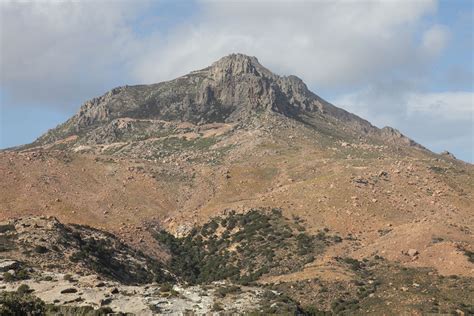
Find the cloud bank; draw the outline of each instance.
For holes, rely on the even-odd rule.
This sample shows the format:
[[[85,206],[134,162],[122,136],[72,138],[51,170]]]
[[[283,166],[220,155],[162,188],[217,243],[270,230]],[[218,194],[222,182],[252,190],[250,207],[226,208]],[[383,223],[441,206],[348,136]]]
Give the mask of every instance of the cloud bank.
[[[257,56],[263,64],[283,74],[297,74],[312,86],[319,87],[344,87],[356,84],[369,83],[389,72],[405,69],[418,69],[444,49],[449,32],[446,27],[437,24],[426,30],[421,41],[414,41],[421,17],[436,11],[436,3],[432,1],[369,1],[365,2],[335,1],[264,1],[254,2],[250,1],[226,2],[209,1],[202,3],[204,9],[201,17],[164,36],[161,41],[157,41],[156,48],[143,55],[135,70],[135,75],[143,81],[152,82],[168,79],[197,67],[203,67],[222,56],[236,51]]]
[[[136,22],[150,6],[147,1],[99,2],[48,2],[26,3],[10,2],[1,4],[1,52],[2,86],[14,100],[30,99],[54,102],[58,99],[66,101],[71,96],[104,87],[105,83],[118,82],[117,75],[135,82],[151,83],[170,79],[194,69],[204,67],[228,53],[239,52],[257,56],[264,65],[282,74],[296,74],[315,87],[345,88],[352,85],[367,84],[394,71],[419,69],[442,51],[449,36],[449,29],[440,25],[433,25],[425,31],[420,41],[414,41],[420,18],[437,10],[435,1],[408,1],[404,2],[384,1],[353,2],[345,1],[264,1],[202,1],[200,13],[175,28],[150,30],[145,36],[136,31]]]
[[[132,2],[97,1],[71,2],[53,2],[39,1],[37,2],[0,2],[0,36],[1,40],[0,81],[2,92],[10,104],[36,103],[42,106],[78,106],[72,103],[93,93],[100,93],[120,76],[126,76],[131,59],[139,50],[139,43],[129,23],[146,5],[135,7]]]

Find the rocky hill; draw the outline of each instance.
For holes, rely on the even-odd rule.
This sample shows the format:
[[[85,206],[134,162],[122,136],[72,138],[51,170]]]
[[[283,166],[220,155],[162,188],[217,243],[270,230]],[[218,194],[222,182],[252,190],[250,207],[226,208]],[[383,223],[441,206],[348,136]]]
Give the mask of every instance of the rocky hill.
[[[53,216],[59,220],[43,219],[38,235],[13,255],[9,240],[0,256],[52,269],[42,262],[49,256],[37,253],[30,259],[23,253],[39,246],[49,250],[67,235],[67,246],[56,246],[67,255],[57,259],[59,265],[69,263],[71,257],[80,259],[73,265],[85,274],[99,275],[119,284],[133,283],[143,276],[143,281],[170,274],[180,286],[207,287],[212,294],[218,281],[228,286],[251,287],[256,294],[246,302],[261,301],[260,310],[277,312],[283,300],[291,311],[307,310],[355,314],[378,314],[390,310],[391,314],[470,311],[472,298],[469,285],[473,278],[474,227],[472,207],[474,168],[450,155],[433,153],[390,127],[380,129],[360,118],[328,103],[313,93],[295,76],[281,77],[267,70],[253,57],[235,54],[223,58],[206,68],[167,82],[150,85],[120,87],[85,103],[73,117],[28,145],[0,152],[0,220],[11,221],[15,217],[17,234],[24,229],[19,224],[39,216]],[[85,249],[105,246],[108,256],[130,266],[128,274],[93,268],[104,263],[97,257],[83,256]],[[233,311],[240,299],[232,294],[223,309]],[[75,232],[91,238],[108,242],[81,242],[73,237]],[[213,303],[198,295],[203,303],[198,304],[200,311],[209,311]],[[184,302],[174,306],[168,312],[190,308]],[[287,299],[275,301],[275,293],[283,293]],[[148,272],[142,276],[137,263]],[[138,296],[150,293],[140,288]]]
[[[61,224],[56,218],[36,217],[28,217],[6,221],[0,224],[1,256],[17,262],[17,264],[11,264],[17,268],[23,266],[22,272],[26,275],[29,268],[53,271],[60,273],[94,274],[126,284],[149,283],[155,280],[162,282],[174,280],[173,275],[163,269],[162,264],[142,253],[131,248],[123,243],[112,234],[89,227],[73,224],[67,225]],[[14,278],[23,278],[16,273],[11,276]]]
[[[232,124],[240,128],[252,123],[266,124],[270,127],[278,127],[278,119],[290,118],[314,129],[329,130],[342,136],[361,137],[403,145],[420,146],[389,126],[381,130],[373,126],[368,122],[325,101],[310,91],[300,78],[295,76],[281,77],[264,68],[256,58],[234,53],[219,60],[209,67],[170,81],[152,85],[128,86],[116,88],[97,98],[91,100],[82,105],[78,113],[66,122],[39,138],[33,145],[65,144],[69,147],[83,145],[109,144],[126,141],[144,140],[161,137],[173,130],[177,129],[177,122],[187,122],[186,129],[209,124]],[[273,116],[274,121],[269,124],[267,116]]]

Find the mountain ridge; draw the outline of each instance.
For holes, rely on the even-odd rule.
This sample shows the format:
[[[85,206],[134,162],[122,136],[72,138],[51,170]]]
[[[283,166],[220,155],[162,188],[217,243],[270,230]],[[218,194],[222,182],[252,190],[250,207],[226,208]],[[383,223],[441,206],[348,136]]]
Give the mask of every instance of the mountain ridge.
[[[100,96],[85,102],[76,114],[64,123],[42,135],[31,145],[43,145],[53,143],[71,136],[85,134],[116,119],[161,120],[168,122],[187,122],[197,125],[217,123],[235,123],[241,125],[253,120],[263,113],[267,115],[280,115],[285,118],[296,120],[310,126],[321,125],[321,120],[332,121],[334,128],[347,128],[363,137],[372,137],[398,145],[406,145],[426,150],[425,148],[393,128],[387,127],[380,129],[358,116],[331,104],[310,91],[302,80],[295,76],[280,76],[273,73],[259,63],[257,58],[239,54],[231,54],[220,59],[208,67],[190,73],[172,80],[155,84],[117,87]]]

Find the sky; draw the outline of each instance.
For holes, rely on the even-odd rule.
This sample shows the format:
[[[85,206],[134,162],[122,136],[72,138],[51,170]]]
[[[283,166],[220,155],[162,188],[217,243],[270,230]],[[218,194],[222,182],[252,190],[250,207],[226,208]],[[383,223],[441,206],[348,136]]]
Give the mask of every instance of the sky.
[[[117,86],[152,83],[168,80],[206,66],[229,53],[242,53],[257,57],[264,66],[281,75],[296,75],[304,80],[312,91],[328,101],[368,120],[378,127],[391,126],[435,152],[447,150],[465,161],[474,162],[474,56],[474,0],[402,0],[286,1],[282,0],[186,1],[139,0],[105,1],[0,1],[0,149],[31,142],[47,130],[61,123],[77,112],[82,103]]]

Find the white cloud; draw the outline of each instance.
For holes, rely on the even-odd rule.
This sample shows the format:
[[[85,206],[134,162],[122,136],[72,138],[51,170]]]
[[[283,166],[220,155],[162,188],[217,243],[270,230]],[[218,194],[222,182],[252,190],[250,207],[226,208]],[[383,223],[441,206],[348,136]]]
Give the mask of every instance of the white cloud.
[[[474,110],[474,92],[443,92],[429,93],[415,92],[411,90],[412,86],[408,84],[399,83],[397,84],[392,82],[392,84],[380,85],[371,85],[366,88],[359,91],[340,96],[333,100],[334,104],[341,106],[357,114],[370,119],[380,126],[414,117],[418,118],[422,116],[437,117],[441,120],[452,121],[472,121]],[[388,91],[391,86],[398,96],[395,96]]]
[[[12,103],[33,102],[40,105],[49,104],[57,105],[84,98],[90,94],[101,92],[113,82],[116,75],[122,75],[128,64],[140,45],[137,41],[128,22],[145,6],[146,2],[90,1],[75,2],[69,1],[12,2],[0,2],[0,65],[1,73],[0,80],[2,91]]]
[[[256,56],[269,68],[283,74],[296,74],[315,87],[343,87],[356,84],[367,84],[393,71],[416,69],[430,55],[442,49],[447,29],[437,24],[428,30],[420,43],[413,42],[422,16],[435,12],[437,3],[433,0],[405,1],[371,1],[363,2],[341,1],[201,1],[199,13],[179,28],[162,30],[151,30],[148,35],[136,34],[133,27],[149,6],[148,0],[135,1],[29,2],[4,2],[0,3],[1,25],[1,90],[14,102],[27,102],[63,104],[93,96],[114,85],[138,82],[149,83],[170,79],[202,67],[229,53],[240,52]]]
[[[166,35],[164,40],[156,42],[156,48],[144,54],[138,64],[135,74],[141,81],[154,82],[172,78],[197,68],[204,67],[224,55],[234,52],[241,52],[258,57],[263,64],[283,74],[297,74],[311,85],[335,87],[351,84],[367,83],[394,70],[415,68],[426,59],[425,53],[432,54],[434,46],[440,42],[441,26],[427,32],[425,44],[413,42],[421,19],[424,15],[434,12],[437,4],[433,1],[372,1],[362,2],[340,1],[251,1],[232,2],[228,1],[204,1],[201,16],[196,20]],[[419,45],[427,45],[428,52]]]

